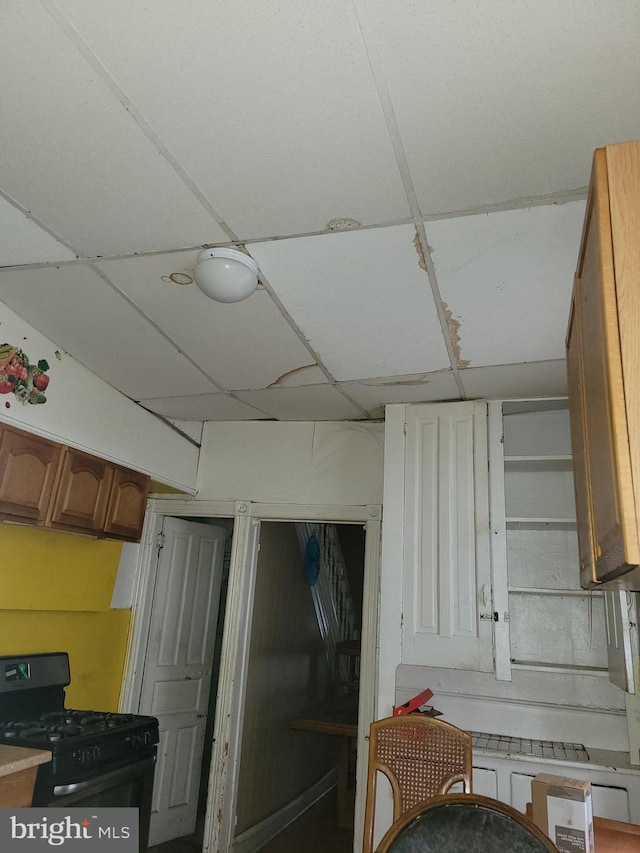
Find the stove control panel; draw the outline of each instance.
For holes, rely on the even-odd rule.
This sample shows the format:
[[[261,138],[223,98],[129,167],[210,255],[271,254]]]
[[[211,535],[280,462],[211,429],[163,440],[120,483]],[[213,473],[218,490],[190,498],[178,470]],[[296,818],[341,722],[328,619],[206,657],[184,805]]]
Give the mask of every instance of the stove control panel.
[[[73,761],[80,766],[92,766],[100,762],[102,758],[102,750],[100,745],[96,744],[75,750],[72,754]]]
[[[150,746],[157,741],[157,734],[149,729],[144,729],[136,732],[132,732],[128,739],[131,747],[135,750]]]

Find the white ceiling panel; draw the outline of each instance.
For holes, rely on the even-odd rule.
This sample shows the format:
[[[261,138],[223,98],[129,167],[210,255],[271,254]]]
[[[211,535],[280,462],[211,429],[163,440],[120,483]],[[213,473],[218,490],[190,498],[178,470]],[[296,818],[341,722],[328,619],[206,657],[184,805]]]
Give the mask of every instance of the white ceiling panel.
[[[86,264],[28,270],[3,271],[0,277],[0,300],[92,371],[131,398],[160,397],[179,390],[182,395],[210,392],[218,389],[150,324]]]
[[[256,391],[239,392],[237,396],[248,404],[256,407],[279,420],[301,420],[305,421],[322,420],[342,420],[361,419],[365,414],[331,385],[313,385],[305,387],[285,388],[273,388]]]
[[[377,380],[338,383],[341,388],[372,417],[383,417],[384,406],[396,403],[404,403],[455,400],[460,398],[460,391],[450,370],[436,373]]]
[[[191,245],[229,239],[132,119],[127,109],[101,80],[39,2],[25,0],[19,4],[2,4],[0,11],[0,77],[11,98],[3,97],[0,143],[3,154],[0,164],[0,187],[80,253],[88,256],[130,253]]]
[[[75,254],[2,197],[0,197],[0,266],[8,266],[44,262],[53,260],[58,261],[71,260],[75,258]]]
[[[227,390],[262,388],[278,381],[282,376],[314,363],[313,357],[284,318],[268,293],[261,288],[243,302],[225,304],[214,301],[203,294],[193,282],[186,285],[175,284],[171,276],[180,281],[184,275],[192,276],[197,253],[176,253],[99,263],[101,271],[157,324],[191,358],[196,361],[218,386]]]
[[[140,400],[140,404],[145,408],[159,415],[172,419],[178,417],[193,421],[222,420],[252,420],[269,419],[270,416],[224,393],[216,393],[187,396],[176,396],[161,398]]]
[[[142,113],[239,238],[290,234],[324,229],[329,220],[346,216],[367,224],[407,217],[409,209],[352,3],[336,0],[313,4],[282,0],[276,4],[254,0],[232,3],[193,0],[186,11],[181,0],[167,0],[154,4],[151,16],[147,4],[133,4],[126,0],[58,0],[58,6]]]
[[[469,399],[496,399],[514,397],[564,396],[567,392],[566,364],[564,360],[551,361],[523,364],[510,364],[488,367],[469,368],[460,372],[465,391]]]
[[[563,205],[553,205],[427,222],[426,231],[442,299],[451,312],[454,323],[459,323],[460,358],[470,367],[563,358],[567,320],[584,212],[584,202],[574,202]]]
[[[412,226],[394,226],[389,228],[340,233],[250,245],[249,249],[273,289],[324,364],[335,378],[342,381],[372,377],[400,375],[438,370],[450,365],[429,283],[414,245],[415,231]]]
[[[388,0],[366,0],[357,6],[368,10],[377,37],[382,63],[421,209],[424,215],[466,209],[480,205],[586,187],[593,147],[638,137],[638,92],[640,88],[640,52],[637,47],[640,30],[640,4],[628,2],[583,3],[578,0],[506,3],[502,0],[467,2],[405,0],[390,7]]]
[[[3,105],[0,127],[0,298],[114,387],[177,423],[233,419],[377,419],[388,403],[563,393],[566,322],[594,147],[640,137],[640,5],[620,0],[612,3],[419,0],[328,0],[324,3],[211,0],[138,2],[127,0],[27,0],[0,4],[0,75]],[[248,300],[227,306],[204,298],[190,278],[199,248],[218,244],[247,247],[262,269],[262,284]],[[425,225],[430,267],[414,241]]]

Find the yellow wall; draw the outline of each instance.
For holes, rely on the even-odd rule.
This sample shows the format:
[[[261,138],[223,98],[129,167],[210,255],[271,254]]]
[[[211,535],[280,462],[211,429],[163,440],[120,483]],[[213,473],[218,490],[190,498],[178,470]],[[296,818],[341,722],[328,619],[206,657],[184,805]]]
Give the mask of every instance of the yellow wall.
[[[100,541],[73,535],[7,524],[0,524],[0,655],[56,651],[67,651],[70,658],[71,684],[66,690],[66,707],[85,708],[106,711],[117,711],[130,621],[130,610],[110,610],[110,603],[122,546],[117,542]]]

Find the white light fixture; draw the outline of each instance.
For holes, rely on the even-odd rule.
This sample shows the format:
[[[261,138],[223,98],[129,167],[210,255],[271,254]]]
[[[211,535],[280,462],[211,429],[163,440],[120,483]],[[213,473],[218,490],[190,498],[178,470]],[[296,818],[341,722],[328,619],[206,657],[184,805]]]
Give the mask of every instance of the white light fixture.
[[[259,268],[253,259],[245,253],[234,249],[222,248],[206,249],[198,255],[193,273],[196,284],[205,295],[219,302],[230,303],[241,301],[251,295],[257,287],[258,283]]]

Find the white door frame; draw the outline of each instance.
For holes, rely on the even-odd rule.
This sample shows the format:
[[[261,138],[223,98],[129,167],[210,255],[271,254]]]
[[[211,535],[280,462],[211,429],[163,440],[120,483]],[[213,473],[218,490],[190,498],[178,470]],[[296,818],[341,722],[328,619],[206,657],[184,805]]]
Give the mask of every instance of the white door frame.
[[[230,853],[233,842],[248,651],[260,521],[313,521],[323,523],[361,523],[365,529],[364,575],[355,812],[354,851],[361,851],[368,755],[367,740],[370,724],[377,715],[381,516],[381,505],[352,506],[257,503],[242,501],[179,500],[158,498],[149,501],[132,590],[132,622],[120,703],[121,711],[136,712],[138,708],[153,596],[156,544],[164,516],[234,518],[234,528],[219,676],[203,845],[203,853]]]

